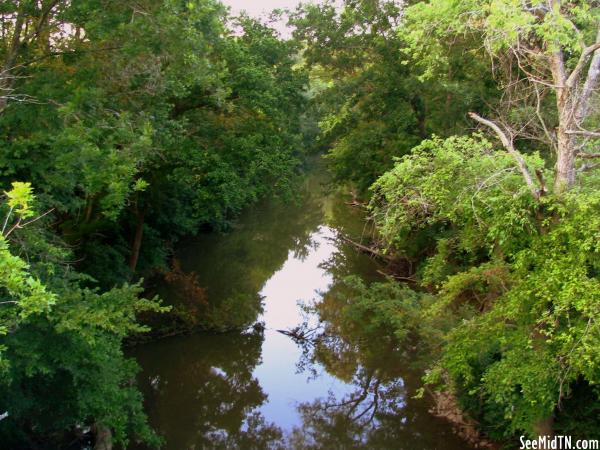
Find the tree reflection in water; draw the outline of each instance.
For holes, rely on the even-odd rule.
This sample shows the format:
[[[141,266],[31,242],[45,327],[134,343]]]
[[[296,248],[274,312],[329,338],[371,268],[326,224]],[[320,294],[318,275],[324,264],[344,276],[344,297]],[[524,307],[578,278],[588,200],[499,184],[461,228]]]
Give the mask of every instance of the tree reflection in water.
[[[410,354],[399,347],[393,336],[375,328],[362,326],[362,322],[350,320],[344,312],[352,300],[341,279],[346,271],[344,267],[353,256],[348,252],[337,252],[326,264],[335,281],[327,293],[312,306],[307,308],[307,313],[319,316],[319,324],[316,328],[313,322],[307,322],[291,331],[296,341],[303,348],[303,355],[297,366],[298,370],[306,373],[311,377],[317,377],[319,368],[353,386],[352,392],[340,395],[330,392],[327,397],[301,403],[298,408],[302,418],[302,427],[296,427],[289,437],[288,448],[301,449],[436,449],[464,448],[464,444],[453,434],[447,424],[432,417],[428,412],[427,401],[412,398],[420,384],[419,372],[411,367]]]
[[[320,448],[395,448],[389,445],[397,445],[398,441],[394,438],[390,441],[386,439],[383,446],[375,446],[375,441],[380,439],[386,433],[383,428],[385,421],[402,416],[404,391],[402,379],[395,380],[385,383],[379,376],[378,370],[368,371],[361,368],[356,375],[354,382],[356,386],[356,391],[339,399],[331,393],[327,399],[318,399],[310,403],[303,403],[299,407],[303,422],[303,427],[294,430],[290,442],[292,447],[299,449]]]
[[[260,361],[263,336],[261,332],[254,331],[245,333],[229,333],[225,335],[200,335],[166,340],[138,349],[136,355],[142,366],[157,358],[161,360],[160,370],[142,379],[140,383],[145,395],[146,408],[157,431],[167,439],[167,449],[279,449],[283,438],[281,430],[268,422],[255,410],[267,400],[258,380],[253,375],[253,370]],[[185,348],[180,345],[181,340],[185,340]]]

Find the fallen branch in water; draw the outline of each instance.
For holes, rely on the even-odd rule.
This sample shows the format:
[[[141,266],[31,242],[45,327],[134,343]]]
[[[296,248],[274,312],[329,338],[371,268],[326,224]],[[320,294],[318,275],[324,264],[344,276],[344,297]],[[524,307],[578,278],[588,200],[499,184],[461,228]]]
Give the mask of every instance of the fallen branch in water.
[[[372,255],[385,261],[390,262],[394,260],[391,256],[383,254],[379,249],[367,246],[354,241],[346,236],[340,233],[338,236],[343,240],[357,248],[359,250]]]
[[[313,337],[314,333],[320,329],[320,327],[313,328],[308,330],[301,326],[299,326],[292,329],[286,330],[279,329],[275,331],[290,337],[295,340],[302,341],[309,341]]]
[[[278,329],[276,331],[282,334],[297,340],[305,340],[308,338],[307,337],[299,333],[295,330],[286,330]]]

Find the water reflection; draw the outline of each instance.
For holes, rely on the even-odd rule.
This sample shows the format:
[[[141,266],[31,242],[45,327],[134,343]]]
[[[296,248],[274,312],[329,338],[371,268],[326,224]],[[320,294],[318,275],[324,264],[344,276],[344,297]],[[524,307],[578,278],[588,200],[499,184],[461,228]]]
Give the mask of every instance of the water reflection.
[[[249,333],[241,333],[182,337],[166,340],[137,348],[136,358],[145,369],[143,384],[145,396],[152,422],[167,440],[167,449],[215,448],[270,448],[270,443],[281,441],[281,432],[275,427],[266,423],[262,417],[254,412],[267,398],[258,381],[252,372],[260,360],[263,335],[256,331]],[[160,358],[160,365],[155,361]],[[250,446],[253,441],[257,446]]]
[[[347,207],[340,196],[327,194],[321,187],[322,173],[317,171],[306,183],[302,201],[298,204],[265,203],[247,212],[233,233],[200,237],[178,253],[185,270],[196,272],[211,301],[219,301],[232,295],[261,296],[264,303],[263,321],[266,329],[220,335],[201,334],[157,342],[135,349],[136,356],[143,368],[141,382],[151,423],[166,439],[168,449],[268,449],[272,448],[329,449],[379,448],[384,449],[464,449],[465,445],[452,435],[449,427],[428,414],[426,403],[411,398],[418,380],[407,368],[406,356],[390,339],[366,335],[359,329],[342,321],[339,313],[344,291],[338,282],[345,275],[358,274],[367,279],[378,278],[376,263],[339,240],[340,231],[356,238],[364,231],[360,211]],[[306,339],[294,339],[278,331],[303,326]]]
[[[343,394],[331,392],[326,396],[302,403],[299,407],[302,417],[302,425],[294,430],[288,442],[288,448],[301,449],[322,449],[326,448],[347,449],[452,449],[469,448],[466,444],[456,437],[448,425],[429,414],[427,402],[413,398],[420,383],[418,373],[411,368],[409,356],[392,337],[386,338],[376,332],[370,333],[342,319],[341,312],[347,300],[344,284],[334,282],[324,297],[313,305],[313,311],[322,319],[317,329],[306,323],[297,329],[299,335],[309,337],[298,340],[298,345],[304,350],[297,367],[310,374],[316,366],[325,367],[327,372],[346,382],[351,391]]]
[[[405,406],[403,402],[404,387],[401,379],[393,380],[385,383],[376,371],[361,369],[352,381],[356,390],[342,397],[331,394],[325,399],[321,398],[303,404],[299,407],[303,420],[303,426],[294,430],[290,443],[295,449],[351,448],[413,448],[414,438],[409,442],[402,443],[395,435],[390,439],[380,439],[386,435],[386,419],[401,417]],[[375,444],[378,440],[380,445]]]
[[[333,276],[324,268],[324,264],[337,250],[334,230],[325,226],[318,226],[310,236],[309,242],[304,253],[290,251],[287,259],[280,269],[266,282],[261,292],[264,299],[264,313],[261,318],[266,325],[265,338],[262,349],[263,360],[254,373],[268,393],[268,400],[260,408],[261,413],[287,431],[302,424],[301,416],[296,407],[301,401],[320,397],[331,392],[348,392],[348,386],[344,382],[322,370],[319,377],[307,377],[305,373],[296,370],[296,365],[303,355],[303,349],[296,342],[280,332],[296,327],[302,323],[316,325],[319,320],[317,314],[303,315],[303,305],[310,305],[332,286]],[[317,363],[311,366],[315,371],[322,367]]]

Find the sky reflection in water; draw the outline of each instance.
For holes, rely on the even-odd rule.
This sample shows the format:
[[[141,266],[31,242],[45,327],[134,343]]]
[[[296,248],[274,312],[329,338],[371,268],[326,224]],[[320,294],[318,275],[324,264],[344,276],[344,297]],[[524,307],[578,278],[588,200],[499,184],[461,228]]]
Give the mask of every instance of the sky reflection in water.
[[[290,430],[294,426],[302,426],[301,418],[296,408],[298,402],[327,396],[330,391],[339,394],[350,393],[351,387],[320,369],[321,376],[315,379],[297,371],[292,372],[302,355],[302,351],[290,337],[280,333],[276,330],[289,330],[308,320],[310,325],[315,326],[319,318],[302,314],[301,304],[310,304],[330,288],[333,282],[333,276],[323,266],[338,249],[335,242],[336,231],[326,226],[320,226],[317,231],[310,236],[310,249],[308,255],[301,257],[291,251],[283,267],[268,280],[260,293],[264,298],[265,311],[261,318],[265,323],[266,328],[262,351],[262,362],[254,372],[269,400],[259,408],[267,421],[276,423],[280,427]]]

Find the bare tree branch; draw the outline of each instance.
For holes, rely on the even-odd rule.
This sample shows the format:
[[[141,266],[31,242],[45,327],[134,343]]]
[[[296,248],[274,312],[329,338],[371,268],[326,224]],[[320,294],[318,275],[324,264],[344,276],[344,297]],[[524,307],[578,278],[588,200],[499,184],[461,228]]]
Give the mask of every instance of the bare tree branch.
[[[18,218],[17,222],[7,231],[5,233],[5,229],[8,221],[9,215],[6,219],[1,233],[6,238],[16,229],[21,229],[28,225],[37,221],[54,211],[54,208],[51,209],[40,215],[26,222],[22,222],[22,218]],[[12,207],[11,210],[12,213]]]
[[[597,86],[600,78],[600,52],[594,50],[592,60],[589,67],[586,79],[583,86],[580,97],[577,102],[576,115],[576,119],[579,124],[587,117],[590,96]],[[600,25],[599,23],[596,42],[600,44]]]
[[[587,164],[583,164],[577,171],[579,173],[585,172],[596,168],[599,167],[600,167],[600,163],[589,164],[585,163]]]
[[[591,159],[600,158],[600,153],[589,153],[581,152],[576,155],[576,156],[583,159]]]
[[[565,133],[573,135],[578,135],[591,138],[600,138],[600,132],[589,131],[587,130],[567,130]]]
[[[578,81],[581,73],[590,55],[592,55],[596,50],[600,49],[600,41],[584,49],[581,54],[578,62],[576,66],[571,73],[567,79],[566,84],[567,87],[572,88]]]
[[[497,124],[489,120],[483,118],[474,112],[470,112],[469,116],[478,122],[490,128],[494,131],[501,141],[506,150],[512,155],[527,185],[535,198],[539,199],[540,195],[540,191],[536,186],[533,180],[523,157],[514,147],[512,140],[507,135]]]
[[[553,149],[558,152],[557,146],[555,140],[555,136],[552,135],[547,127],[546,123],[541,113],[541,97],[538,86],[534,85],[536,96],[536,115],[541,125],[545,135]]]

